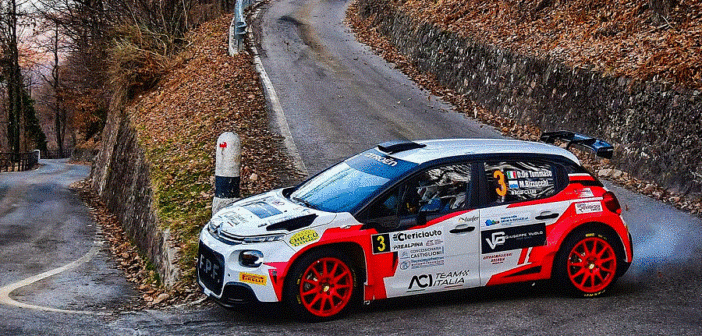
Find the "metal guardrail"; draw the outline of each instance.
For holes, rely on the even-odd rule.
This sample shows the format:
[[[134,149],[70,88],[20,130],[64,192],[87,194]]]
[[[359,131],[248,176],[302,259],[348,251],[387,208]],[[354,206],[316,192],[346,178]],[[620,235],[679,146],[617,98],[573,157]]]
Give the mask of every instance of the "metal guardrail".
[[[35,150],[34,152],[26,153],[0,153],[0,172],[24,171],[32,169],[36,165],[37,165],[40,158],[40,150]]]
[[[228,50],[231,57],[243,50],[244,45],[243,41],[247,31],[247,25],[245,21],[244,11],[250,6],[262,1],[260,0],[237,0],[235,5],[234,16],[230,25],[229,32],[229,43]]]
[[[72,154],[72,150],[70,149],[64,149],[63,152],[62,152],[58,150],[49,150],[44,152],[42,156],[45,159],[57,159],[70,158]]]

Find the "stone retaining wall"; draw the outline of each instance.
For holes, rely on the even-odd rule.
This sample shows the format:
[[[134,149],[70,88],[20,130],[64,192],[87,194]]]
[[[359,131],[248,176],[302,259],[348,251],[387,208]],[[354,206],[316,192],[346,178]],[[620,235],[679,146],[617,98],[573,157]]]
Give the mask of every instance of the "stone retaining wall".
[[[419,22],[391,5],[388,0],[358,0],[361,16],[373,18],[373,25],[422,71],[434,74],[441,84],[453,89],[503,117],[508,117],[524,123],[534,123],[543,130],[567,129],[603,138],[615,144],[614,165],[640,178],[654,181],[673,191],[685,194],[702,195],[702,93],[694,90],[675,89],[670,85],[651,82],[636,82],[626,78],[609,77],[586,69],[574,69],[554,61],[529,57],[473,41],[424,22]]]
[[[150,166],[145,158],[143,149],[139,147],[136,137],[136,133],[129,121],[128,117],[121,112],[112,112],[108,118],[103,134],[103,143],[100,151],[96,158],[91,172],[92,186],[111,212],[116,215],[125,231],[130,236],[141,252],[145,254],[154,265],[165,285],[169,286],[175,283],[180,277],[180,271],[176,265],[177,251],[172,245],[169,231],[161,229],[158,224],[158,219],[153,208],[153,194],[150,183],[149,174]]]

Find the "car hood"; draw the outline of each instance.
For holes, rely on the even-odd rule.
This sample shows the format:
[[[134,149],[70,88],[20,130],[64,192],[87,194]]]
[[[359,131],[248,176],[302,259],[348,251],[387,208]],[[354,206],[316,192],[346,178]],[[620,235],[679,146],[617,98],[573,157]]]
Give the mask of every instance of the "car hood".
[[[303,228],[314,227],[330,223],[335,218],[337,214],[312,209],[293,202],[282,195],[282,188],[238,201],[216,213],[212,218],[211,222],[221,229],[221,233],[242,237],[266,235],[292,232]]]

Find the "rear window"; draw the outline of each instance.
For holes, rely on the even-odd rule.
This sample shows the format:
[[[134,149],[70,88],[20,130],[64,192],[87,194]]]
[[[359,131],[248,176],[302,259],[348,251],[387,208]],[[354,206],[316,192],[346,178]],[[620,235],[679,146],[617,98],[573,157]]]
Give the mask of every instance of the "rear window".
[[[488,189],[487,191],[488,203],[509,203],[539,199],[553,196],[556,192],[556,171],[555,166],[549,163],[522,161],[494,161],[485,163],[485,171]]]

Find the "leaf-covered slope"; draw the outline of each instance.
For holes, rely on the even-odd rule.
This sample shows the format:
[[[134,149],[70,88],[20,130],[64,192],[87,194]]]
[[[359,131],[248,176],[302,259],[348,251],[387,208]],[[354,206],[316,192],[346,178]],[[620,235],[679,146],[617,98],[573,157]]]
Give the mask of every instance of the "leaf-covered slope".
[[[292,171],[289,161],[277,151],[278,140],[269,131],[264,97],[258,75],[252,65],[252,57],[245,52],[231,58],[227,53],[227,33],[231,15],[201,25],[189,38],[191,45],[180,55],[177,64],[159,83],[157,88],[138,98],[126,109],[138,133],[139,141],[151,166],[150,171],[156,209],[160,224],[173,233],[182,252],[180,263],[187,282],[192,279],[198,232],[210,218],[213,193],[215,146],[218,137],[222,132],[233,131],[239,135],[242,145],[241,191],[243,195],[262,192],[278,186]]]
[[[395,3],[415,18],[431,22],[467,37],[532,56],[554,58],[574,67],[589,67],[609,75],[619,76],[623,75],[644,80],[655,79],[671,82],[690,88],[702,89],[702,2],[685,0],[519,0],[387,0]],[[661,4],[674,4],[665,8]],[[652,8],[652,4],[660,8]]]

